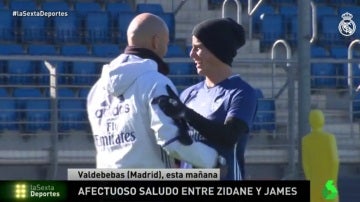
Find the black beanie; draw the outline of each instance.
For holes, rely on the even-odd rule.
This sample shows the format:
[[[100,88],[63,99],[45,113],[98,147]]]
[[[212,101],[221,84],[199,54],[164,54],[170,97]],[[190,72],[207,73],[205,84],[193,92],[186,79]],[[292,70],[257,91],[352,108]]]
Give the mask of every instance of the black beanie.
[[[206,48],[212,52],[218,59],[227,64],[231,66],[233,59],[237,55],[237,50],[245,44],[245,32],[243,27],[231,18],[222,18],[220,19],[214,19],[206,20],[196,25],[193,30],[192,34],[200,40]]]

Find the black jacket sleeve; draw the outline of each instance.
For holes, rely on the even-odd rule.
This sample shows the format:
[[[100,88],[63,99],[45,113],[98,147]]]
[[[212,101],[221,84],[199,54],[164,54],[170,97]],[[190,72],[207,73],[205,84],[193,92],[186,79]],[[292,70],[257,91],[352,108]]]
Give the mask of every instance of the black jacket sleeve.
[[[224,123],[220,123],[206,118],[191,109],[187,108],[185,114],[185,118],[190,125],[196,129],[199,133],[210,141],[218,144],[224,146],[233,146],[237,142],[239,135],[243,135],[249,132],[249,129],[246,123],[238,118],[232,117],[227,118]]]

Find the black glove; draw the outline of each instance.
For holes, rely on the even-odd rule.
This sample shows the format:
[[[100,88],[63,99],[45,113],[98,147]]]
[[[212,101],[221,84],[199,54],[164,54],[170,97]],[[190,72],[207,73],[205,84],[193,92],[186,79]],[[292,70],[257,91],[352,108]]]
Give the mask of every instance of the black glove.
[[[178,96],[176,94],[171,88],[169,85],[166,85],[166,88],[169,95],[167,96],[163,95],[156,98],[160,108],[166,115],[174,119],[180,119],[185,117],[185,113],[187,109],[186,105],[182,103]]]
[[[182,113],[180,108],[184,107],[186,108],[186,106],[182,103],[178,97],[172,90],[170,86],[166,85],[167,91],[169,95],[170,96],[162,95],[157,97],[153,99],[152,104],[158,104],[161,110],[168,116],[172,118],[176,126],[178,127],[179,131],[177,138],[177,139],[181,144],[186,145],[191,145],[193,142],[192,138],[189,136],[188,131],[188,126],[186,120],[182,119],[181,113]],[[181,104],[182,106],[181,107],[177,104]],[[172,105],[175,104],[175,106]]]
[[[190,137],[188,133],[188,129],[189,129],[187,124],[185,120],[183,119],[173,119],[179,130],[178,139],[179,142],[184,145],[191,145],[193,142],[192,138]]]

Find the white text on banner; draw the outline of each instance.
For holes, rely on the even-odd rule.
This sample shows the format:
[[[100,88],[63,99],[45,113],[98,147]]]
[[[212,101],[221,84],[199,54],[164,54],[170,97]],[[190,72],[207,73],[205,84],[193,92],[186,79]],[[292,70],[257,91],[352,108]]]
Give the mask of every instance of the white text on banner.
[[[94,181],[98,180],[103,181],[109,181],[113,180],[117,181],[122,180],[142,181],[155,180],[168,180],[191,181],[196,180],[209,181],[220,180],[220,169],[77,169],[73,168],[68,170],[68,180],[79,181],[85,180],[88,181]]]

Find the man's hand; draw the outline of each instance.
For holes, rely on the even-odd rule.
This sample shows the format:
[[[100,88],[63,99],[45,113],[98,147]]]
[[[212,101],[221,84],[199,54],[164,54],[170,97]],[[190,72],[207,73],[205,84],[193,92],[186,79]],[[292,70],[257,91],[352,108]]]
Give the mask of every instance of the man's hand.
[[[178,140],[181,144],[186,145],[190,145],[194,142],[188,133],[188,126],[185,120],[181,119],[173,119],[175,123],[178,127],[179,129]]]
[[[181,101],[174,91],[173,91],[169,85],[166,85],[166,88],[169,95],[168,96],[164,95],[162,95],[154,99],[157,101],[157,102],[161,110],[168,116],[174,119],[181,119],[185,117],[185,112],[187,109],[187,108]]]
[[[180,100],[176,94],[177,93],[173,92],[170,86],[166,85],[166,88],[169,95],[162,95],[157,97],[153,99],[152,104],[158,104],[161,110],[168,116],[173,119],[179,130],[178,134],[178,138],[177,138],[180,143],[184,145],[191,145],[193,142],[192,138],[189,136],[188,131],[188,126],[185,120],[183,119],[186,107]]]

